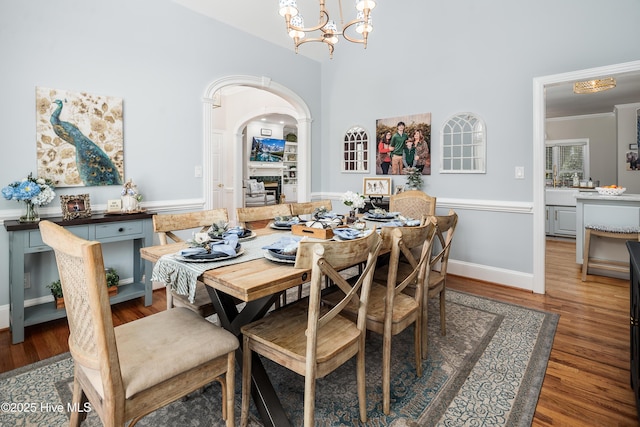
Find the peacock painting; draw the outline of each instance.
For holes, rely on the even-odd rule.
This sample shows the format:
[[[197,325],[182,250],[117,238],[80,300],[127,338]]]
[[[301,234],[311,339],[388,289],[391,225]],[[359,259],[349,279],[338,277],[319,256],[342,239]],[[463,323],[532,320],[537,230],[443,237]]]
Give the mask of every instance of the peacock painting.
[[[121,101],[83,93],[77,95],[67,92],[50,89],[38,88],[37,95],[38,121],[38,175],[48,177],[56,182],[56,186],[86,186],[119,185],[123,183],[123,162]]]

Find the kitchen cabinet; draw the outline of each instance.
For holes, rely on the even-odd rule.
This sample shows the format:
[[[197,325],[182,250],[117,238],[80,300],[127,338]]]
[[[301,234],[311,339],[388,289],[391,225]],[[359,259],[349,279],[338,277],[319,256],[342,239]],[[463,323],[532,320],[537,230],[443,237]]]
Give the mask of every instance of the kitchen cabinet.
[[[546,219],[545,230],[547,235],[555,236],[572,237],[576,237],[576,208],[572,206],[546,206]]]
[[[143,261],[140,256],[140,248],[153,244],[152,213],[138,213],[126,215],[95,215],[91,217],[64,221],[60,218],[45,218],[64,227],[74,234],[84,239],[98,241],[104,244],[115,242],[131,242],[133,249],[133,283],[118,286],[118,293],[110,299],[112,304],[144,296],[145,306],[152,305],[152,283],[150,279],[152,266],[149,261]],[[36,271],[40,266],[38,262],[33,262],[32,256],[40,253],[51,252],[51,248],[42,241],[38,223],[21,223],[15,220],[3,222],[8,233],[9,241],[10,323],[13,344],[24,342],[24,327],[66,317],[66,310],[56,308],[54,302],[46,302],[25,307],[25,273],[29,273],[31,277],[38,277]],[[32,285],[43,286],[58,278],[53,276],[50,281]]]

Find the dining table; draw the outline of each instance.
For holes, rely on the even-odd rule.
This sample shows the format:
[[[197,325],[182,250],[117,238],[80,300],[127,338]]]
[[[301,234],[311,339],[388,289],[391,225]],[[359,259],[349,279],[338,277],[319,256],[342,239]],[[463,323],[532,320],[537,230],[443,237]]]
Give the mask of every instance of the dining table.
[[[200,267],[204,271],[196,278],[204,283],[217,313],[221,326],[235,334],[241,340],[241,327],[264,316],[279,297],[282,292],[309,281],[311,269],[307,268],[295,268],[293,263],[274,262],[262,256],[257,257],[244,253],[236,258],[218,263],[214,262],[191,265]],[[265,426],[290,426],[291,424],[258,355],[254,353],[252,363],[252,396],[259,414]],[[167,263],[176,263],[175,254],[189,246],[184,242],[140,248],[141,257],[154,263],[154,274],[167,267]],[[251,246],[259,249],[283,236],[290,235],[290,231],[267,228],[255,230],[256,239],[246,242],[241,242],[241,246]],[[242,345],[237,349],[236,358],[239,364],[242,360]]]
[[[241,342],[241,327],[265,316],[283,292],[309,281],[311,276],[310,263],[300,261],[310,257],[310,246],[305,245],[305,251],[298,251],[295,264],[290,262],[277,262],[273,259],[268,259],[262,248],[286,236],[291,236],[291,230],[274,229],[271,222],[266,228],[254,230],[255,239],[241,242],[241,246],[246,252],[232,259],[202,263],[190,263],[182,261],[177,254],[190,246],[186,242],[140,248],[140,252],[143,259],[154,263],[152,281],[159,281],[182,294],[194,297],[196,280],[204,283],[216,311],[221,326],[236,335]],[[264,367],[258,355],[254,353],[252,360],[252,397],[264,425],[270,427],[283,427],[291,425]],[[367,228],[374,230],[380,227],[382,223],[366,221]],[[242,362],[242,345],[236,351],[236,361]],[[308,242],[314,238],[305,237]],[[388,252],[388,247],[380,253]]]

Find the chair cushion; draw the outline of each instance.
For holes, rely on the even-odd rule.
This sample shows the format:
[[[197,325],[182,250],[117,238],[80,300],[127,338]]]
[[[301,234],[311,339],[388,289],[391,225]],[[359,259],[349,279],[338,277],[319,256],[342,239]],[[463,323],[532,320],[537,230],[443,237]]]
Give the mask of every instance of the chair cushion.
[[[251,184],[255,183],[258,181],[255,179],[245,179],[244,181],[243,179],[244,186],[246,190],[246,194],[251,194]]]
[[[613,233],[628,234],[636,234],[640,233],[640,227],[636,226],[617,226],[594,224],[588,224],[584,227],[597,231]]]
[[[231,333],[207,321],[196,313],[186,308],[177,307],[115,327],[115,332],[121,371],[126,398],[130,398],[138,393],[190,369],[235,350],[239,345],[238,339]],[[88,369],[81,366],[100,395],[104,396],[99,370]]]
[[[263,194],[265,193],[265,189],[264,184],[263,182],[256,182],[250,184],[250,194],[253,195]]]

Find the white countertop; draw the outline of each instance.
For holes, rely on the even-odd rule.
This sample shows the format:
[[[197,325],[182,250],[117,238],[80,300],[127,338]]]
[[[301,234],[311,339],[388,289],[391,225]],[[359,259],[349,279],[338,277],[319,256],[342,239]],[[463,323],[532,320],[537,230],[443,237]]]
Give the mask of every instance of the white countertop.
[[[635,202],[640,201],[640,194],[630,194],[624,193],[621,195],[615,196],[611,196],[601,195],[596,192],[580,192],[576,195],[576,199],[593,200],[608,200],[606,201]]]

